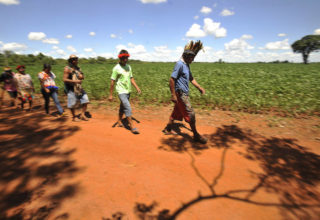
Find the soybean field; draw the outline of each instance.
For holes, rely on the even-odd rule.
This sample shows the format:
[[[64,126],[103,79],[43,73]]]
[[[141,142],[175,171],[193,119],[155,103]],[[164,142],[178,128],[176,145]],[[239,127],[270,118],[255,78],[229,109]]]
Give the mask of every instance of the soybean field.
[[[320,115],[320,63],[305,64],[279,63],[275,64],[267,63],[194,63],[190,66],[194,77],[201,86],[206,90],[206,94],[201,96],[197,89],[190,84],[191,91],[190,95],[194,108],[215,109],[219,109],[237,111],[242,111],[255,113],[264,112],[277,112],[289,115],[301,114],[314,115]],[[132,99],[136,105],[160,105],[170,103],[169,79],[175,63],[153,63],[135,62],[131,64],[134,77],[142,92],[139,96],[133,88]],[[85,74],[85,78],[83,85],[91,100],[95,99],[98,100],[107,99],[109,92],[110,78],[112,69],[115,64],[80,64],[79,65]],[[40,65],[34,66],[27,66],[26,72],[33,76],[36,91],[40,93],[40,85],[36,74],[42,69]],[[59,87],[63,90],[63,85],[62,78],[64,65],[53,65],[52,71],[57,75],[56,81]]]

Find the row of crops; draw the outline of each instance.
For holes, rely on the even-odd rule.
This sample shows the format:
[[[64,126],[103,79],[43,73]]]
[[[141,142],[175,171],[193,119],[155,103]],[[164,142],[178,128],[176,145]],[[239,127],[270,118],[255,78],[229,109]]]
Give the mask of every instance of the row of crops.
[[[320,64],[316,63],[307,65],[290,63],[286,64],[242,64],[194,63],[190,66],[194,76],[200,85],[206,89],[206,94],[201,96],[197,90],[192,86],[190,95],[194,106],[201,108],[215,108],[238,111],[257,112],[274,111],[292,114],[311,114],[319,115],[320,109]],[[134,77],[139,86],[142,91],[142,95],[137,95],[134,90],[132,97],[135,102],[140,105],[157,105],[170,102],[170,91],[168,85],[168,81],[175,63],[137,63],[132,65]],[[113,65],[109,64],[90,64],[80,65],[86,76],[86,78],[83,84],[91,99],[106,99],[109,92],[110,78]],[[26,71],[34,78],[37,91],[39,91],[40,86],[36,77],[37,73],[41,70],[41,66],[29,66]],[[57,82],[60,87],[63,88],[62,76],[63,72],[63,65],[55,65],[52,70],[57,76]]]

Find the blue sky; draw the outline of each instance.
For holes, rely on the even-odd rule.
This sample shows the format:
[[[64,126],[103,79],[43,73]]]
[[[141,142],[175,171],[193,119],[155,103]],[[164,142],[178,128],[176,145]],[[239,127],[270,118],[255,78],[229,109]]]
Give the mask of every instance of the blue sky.
[[[28,54],[36,54],[40,52],[50,56],[67,58],[70,54],[76,54],[81,57],[91,57],[100,56],[116,58],[118,51],[123,48],[128,49],[132,58],[150,61],[176,61],[180,56],[184,46],[189,40],[202,40],[205,46],[205,52],[200,52],[195,61],[216,61],[220,59],[231,62],[246,62],[284,60],[301,62],[301,55],[292,53],[290,46],[293,42],[306,35],[313,34],[320,34],[320,0],[175,0],[0,0],[0,50],[12,50],[17,53]],[[311,61],[320,61],[320,53],[315,53],[310,56]]]

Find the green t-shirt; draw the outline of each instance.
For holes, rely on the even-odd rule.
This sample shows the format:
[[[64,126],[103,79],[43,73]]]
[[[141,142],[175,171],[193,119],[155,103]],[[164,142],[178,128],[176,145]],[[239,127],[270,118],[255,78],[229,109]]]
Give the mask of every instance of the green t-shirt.
[[[116,90],[118,94],[122,94],[125,93],[127,94],[131,92],[131,78],[133,77],[132,72],[132,70],[129,64],[126,64],[126,66],[122,66],[119,64],[117,64],[113,69],[111,77],[111,79],[116,81]]]

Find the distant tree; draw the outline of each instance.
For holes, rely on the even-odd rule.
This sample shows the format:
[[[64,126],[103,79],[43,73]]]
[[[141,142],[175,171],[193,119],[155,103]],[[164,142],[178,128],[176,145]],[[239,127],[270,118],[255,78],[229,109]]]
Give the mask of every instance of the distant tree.
[[[307,35],[301,39],[294,42],[291,46],[293,50],[293,52],[297,53],[301,53],[303,58],[303,61],[306,65],[308,62],[308,58],[310,53],[312,52],[316,52],[320,50],[320,35]]]
[[[36,58],[38,62],[42,62],[42,58],[43,60],[46,56],[44,54],[40,53],[36,56]]]
[[[104,57],[98,56],[97,59],[97,63],[101,64],[106,62],[108,60]]]

